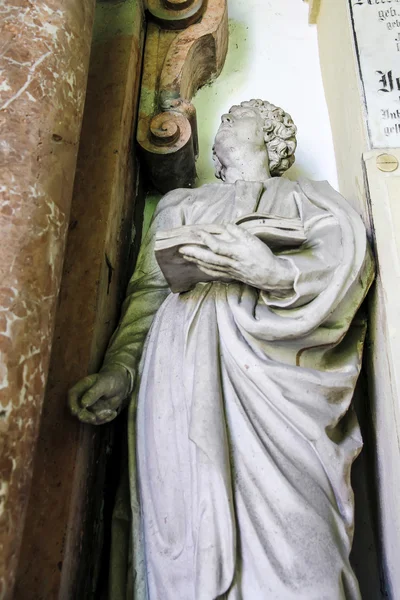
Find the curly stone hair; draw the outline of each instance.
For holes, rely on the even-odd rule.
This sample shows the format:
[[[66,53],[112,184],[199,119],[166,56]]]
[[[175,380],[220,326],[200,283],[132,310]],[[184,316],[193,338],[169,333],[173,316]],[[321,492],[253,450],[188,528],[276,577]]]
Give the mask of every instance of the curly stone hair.
[[[264,121],[263,132],[270,163],[270,171],[272,176],[281,176],[294,163],[295,159],[294,154],[297,146],[296,135],[297,129],[293,121],[291,116],[282,109],[266,101],[258,99],[240,103],[242,107],[249,107],[257,109],[260,113]]]
[[[264,122],[263,129],[265,142],[269,158],[270,168],[271,175],[275,177],[280,176],[295,163],[295,158],[294,154],[297,146],[296,135],[297,129],[290,115],[280,108],[266,101],[258,99],[252,99],[252,100],[241,102],[240,107],[257,109],[260,114]],[[230,108],[229,112],[232,112],[238,106],[236,105]]]

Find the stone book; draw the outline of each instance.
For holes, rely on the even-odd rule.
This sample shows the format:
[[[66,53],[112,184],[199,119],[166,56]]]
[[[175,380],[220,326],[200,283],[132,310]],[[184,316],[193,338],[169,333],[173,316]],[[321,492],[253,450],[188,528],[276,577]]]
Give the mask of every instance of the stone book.
[[[196,264],[189,262],[183,258],[179,251],[182,246],[193,245],[206,246],[199,236],[199,231],[205,230],[214,235],[219,236],[221,229],[220,225],[188,225],[172,229],[159,231],[156,236],[155,247],[155,254],[157,261],[172,292],[177,293],[189,291],[198,283],[216,280],[200,270]],[[306,239],[303,225],[300,219],[290,219],[255,213],[238,218],[235,223],[260,239],[273,251],[279,251],[297,248],[303,244]]]

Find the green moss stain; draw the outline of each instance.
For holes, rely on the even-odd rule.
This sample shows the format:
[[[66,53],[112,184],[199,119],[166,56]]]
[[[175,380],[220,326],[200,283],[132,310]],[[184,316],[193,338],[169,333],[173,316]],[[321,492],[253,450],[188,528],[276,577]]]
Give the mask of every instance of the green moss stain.
[[[117,3],[101,0],[96,3],[95,17],[93,33],[93,41],[95,44],[104,42],[115,37],[126,36],[131,36],[133,31],[140,28],[144,12],[142,0],[126,0]]]
[[[149,192],[146,199],[143,218],[142,237],[142,241],[147,232],[152,219],[153,215],[158,203],[162,196],[161,194],[154,192]]]

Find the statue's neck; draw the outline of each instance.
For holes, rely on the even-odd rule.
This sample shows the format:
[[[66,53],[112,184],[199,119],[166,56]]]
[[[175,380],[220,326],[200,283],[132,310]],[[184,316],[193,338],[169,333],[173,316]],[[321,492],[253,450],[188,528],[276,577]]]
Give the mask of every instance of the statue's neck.
[[[239,180],[253,182],[264,182],[272,178],[271,177],[268,158],[263,152],[258,155],[253,155],[246,161],[244,161],[235,165],[224,168],[224,175],[223,180],[227,183],[234,183]]]

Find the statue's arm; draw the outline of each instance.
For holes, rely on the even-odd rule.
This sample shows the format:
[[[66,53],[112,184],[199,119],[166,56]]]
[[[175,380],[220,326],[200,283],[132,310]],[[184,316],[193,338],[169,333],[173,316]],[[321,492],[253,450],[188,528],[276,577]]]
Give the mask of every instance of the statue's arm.
[[[119,324],[110,341],[100,372],[86,377],[69,390],[68,399],[71,412],[83,422],[93,424],[100,424],[108,422],[115,418],[126,404],[135,383],[136,373],[145,340],[155,314],[162,303],[169,293],[169,288],[158,266],[154,253],[155,236],[158,229],[165,229],[181,226],[183,210],[181,203],[188,194],[187,190],[175,190],[161,200],[154,216],[152,224],[142,244],[134,274],[129,283]]]
[[[306,304],[319,295],[329,284],[336,268],[340,262],[341,230],[335,218],[328,215],[309,225],[306,244],[296,251],[284,253],[274,254],[266,244],[237,225],[226,225],[226,235],[214,236],[206,231],[198,232],[207,248],[188,245],[181,248],[181,252],[185,259],[196,264],[200,270],[219,281],[240,281],[260,290],[261,297],[267,305],[279,308],[292,308]]]
[[[135,271],[129,283],[125,300],[122,307],[120,322],[110,341],[104,360],[101,372],[105,372],[118,368],[124,368],[130,376],[130,392],[134,385],[137,368],[142,353],[144,342],[155,315],[159,308],[170,292],[168,285],[158,265],[154,251],[155,239],[157,230],[181,226],[181,202],[187,194],[187,190],[175,190],[164,197],[157,208],[151,225],[142,243]]]
[[[141,355],[145,339],[149,330],[155,314],[169,293],[169,288],[159,268],[154,255],[154,239],[155,227],[152,227],[142,245],[134,275],[129,283],[125,300],[122,307],[120,322],[111,339],[103,363],[101,372],[111,371],[120,368],[125,369],[129,376],[130,384],[129,393],[132,389],[134,384],[136,371]]]
[[[335,218],[328,215],[309,227],[307,243],[300,249],[291,253],[281,254],[280,258],[290,264],[294,276],[292,284],[289,288],[283,291],[274,289],[260,291],[265,304],[279,308],[294,308],[304,305],[318,296],[329,284],[333,277],[335,270],[345,258],[341,254],[341,231]]]

